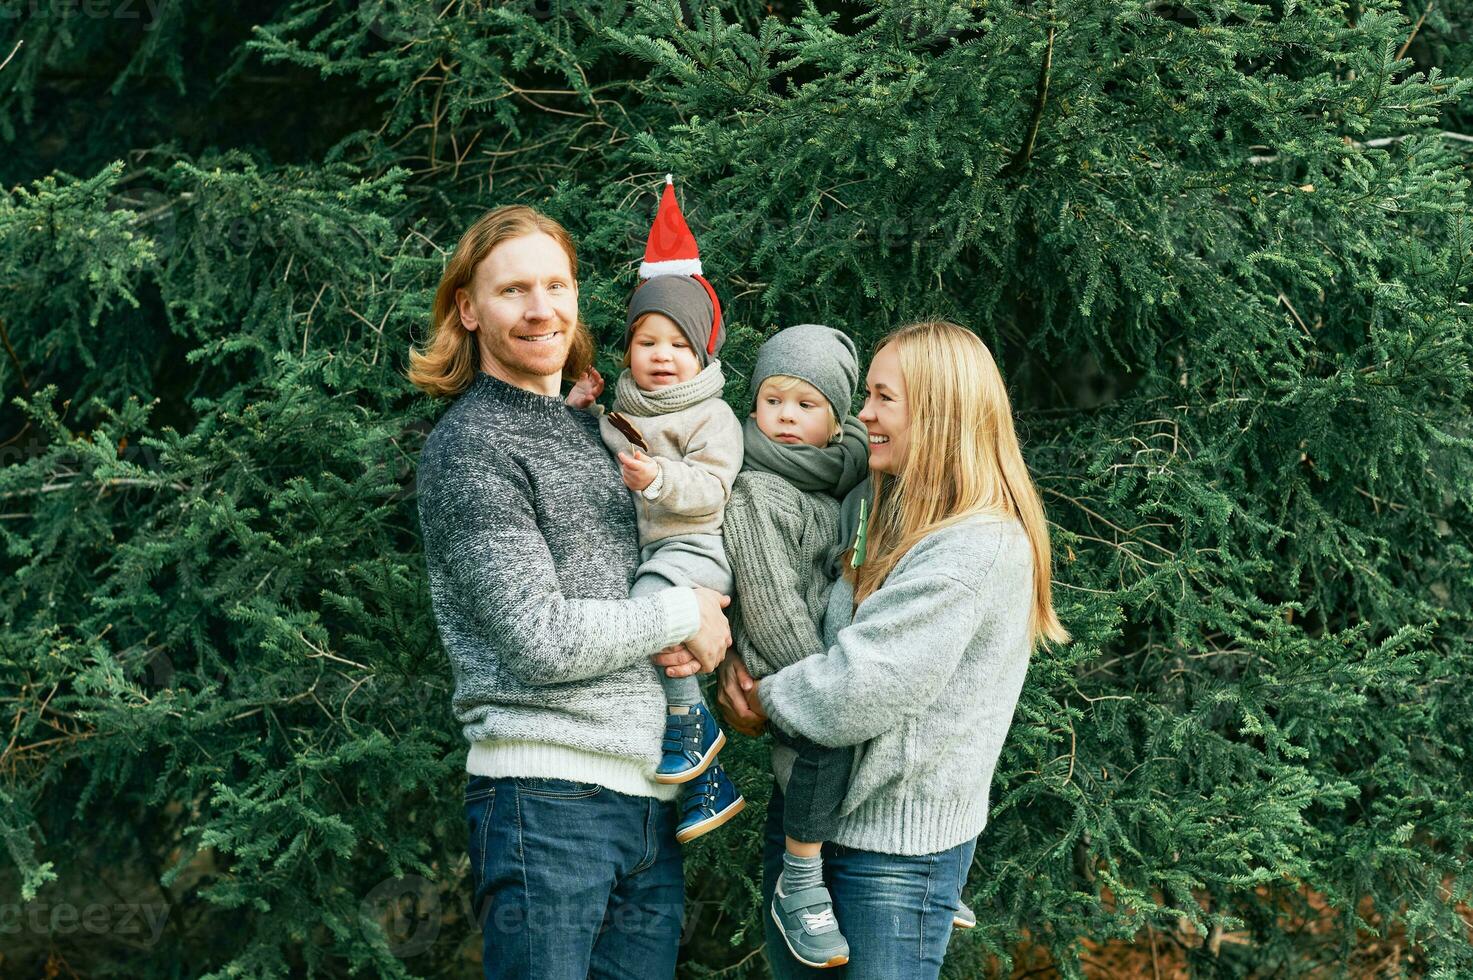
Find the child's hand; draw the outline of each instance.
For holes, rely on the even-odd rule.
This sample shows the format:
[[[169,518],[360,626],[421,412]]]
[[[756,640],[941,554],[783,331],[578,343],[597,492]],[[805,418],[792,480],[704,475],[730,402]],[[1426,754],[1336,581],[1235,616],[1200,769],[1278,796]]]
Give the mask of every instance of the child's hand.
[[[635,492],[643,491],[652,483],[659,472],[658,462],[636,449],[630,451],[617,453],[617,458],[621,467],[621,475],[626,486]]]
[[[599,372],[594,368],[589,368],[570,391],[565,401],[568,406],[577,409],[586,409],[594,403],[604,390],[604,381]]]

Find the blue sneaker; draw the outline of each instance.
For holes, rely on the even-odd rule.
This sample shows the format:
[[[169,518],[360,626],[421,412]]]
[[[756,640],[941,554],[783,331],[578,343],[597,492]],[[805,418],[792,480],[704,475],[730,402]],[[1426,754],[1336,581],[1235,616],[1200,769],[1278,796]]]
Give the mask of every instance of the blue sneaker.
[[[692,705],[687,714],[667,713],[665,732],[662,744],[662,758],[655,772],[655,781],[668,784],[684,783],[701,775],[714,760],[727,741],[725,736],[704,704]]]
[[[676,840],[683,844],[721,826],[739,813],[745,807],[745,801],[720,764],[710,765],[701,777],[689,786],[681,803],[682,817],[677,827]]]

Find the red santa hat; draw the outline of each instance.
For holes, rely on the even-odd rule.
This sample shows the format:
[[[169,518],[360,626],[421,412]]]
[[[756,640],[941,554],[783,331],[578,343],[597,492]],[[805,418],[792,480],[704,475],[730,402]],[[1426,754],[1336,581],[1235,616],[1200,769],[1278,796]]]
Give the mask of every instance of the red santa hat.
[[[715,290],[703,276],[703,270],[696,241],[685,220],[676,199],[673,187],[673,175],[666,173],[665,184],[655,220],[648,235],[644,256],[638,273],[642,281],[665,275],[689,276],[701,285],[709,296],[714,312],[707,353],[713,355],[723,333],[721,329],[721,309]]]

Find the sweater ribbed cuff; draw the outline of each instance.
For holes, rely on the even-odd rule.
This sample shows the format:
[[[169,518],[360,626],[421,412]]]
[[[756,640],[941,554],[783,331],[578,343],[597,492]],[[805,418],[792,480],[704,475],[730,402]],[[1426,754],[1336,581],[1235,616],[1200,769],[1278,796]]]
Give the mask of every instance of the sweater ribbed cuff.
[[[794,724],[794,716],[789,714],[783,702],[781,691],[783,673],[779,671],[756,681],[758,700],[770,722],[785,731],[797,734],[823,745],[829,745],[820,732],[818,738],[811,732],[805,731],[798,725]],[[798,717],[808,720],[799,712]]]
[[[657,473],[651,483],[640,492],[642,497],[646,500],[652,501],[657,500],[664,484],[664,471],[662,467],[659,467],[657,462]]]
[[[676,798],[681,787],[654,782],[652,771],[636,760],[547,743],[515,739],[478,740],[470,745],[465,769],[470,774],[490,777],[553,778],[592,783],[623,794],[669,800]]]
[[[701,626],[700,608],[693,589],[684,587],[663,589],[654,596],[660,605],[664,630],[660,636],[659,649],[683,642],[693,636]]]

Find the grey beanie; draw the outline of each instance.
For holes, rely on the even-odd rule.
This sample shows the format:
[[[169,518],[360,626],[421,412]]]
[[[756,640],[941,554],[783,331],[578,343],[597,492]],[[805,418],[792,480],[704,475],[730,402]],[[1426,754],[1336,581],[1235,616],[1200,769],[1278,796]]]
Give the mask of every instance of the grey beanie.
[[[623,345],[627,349],[632,339],[633,326],[640,317],[648,313],[659,313],[671,318],[691,343],[703,368],[707,365],[714,315],[714,306],[704,286],[689,275],[658,275],[641,283],[630,298]],[[725,339],[724,324],[718,331],[711,354],[719,350]]]
[[[855,345],[849,337],[837,329],[817,324],[798,324],[779,331],[766,341],[758,352],[750,385],[754,405],[761,383],[772,376],[781,375],[796,377],[814,386],[827,398],[840,422],[850,415],[854,391],[858,381],[859,367]]]

